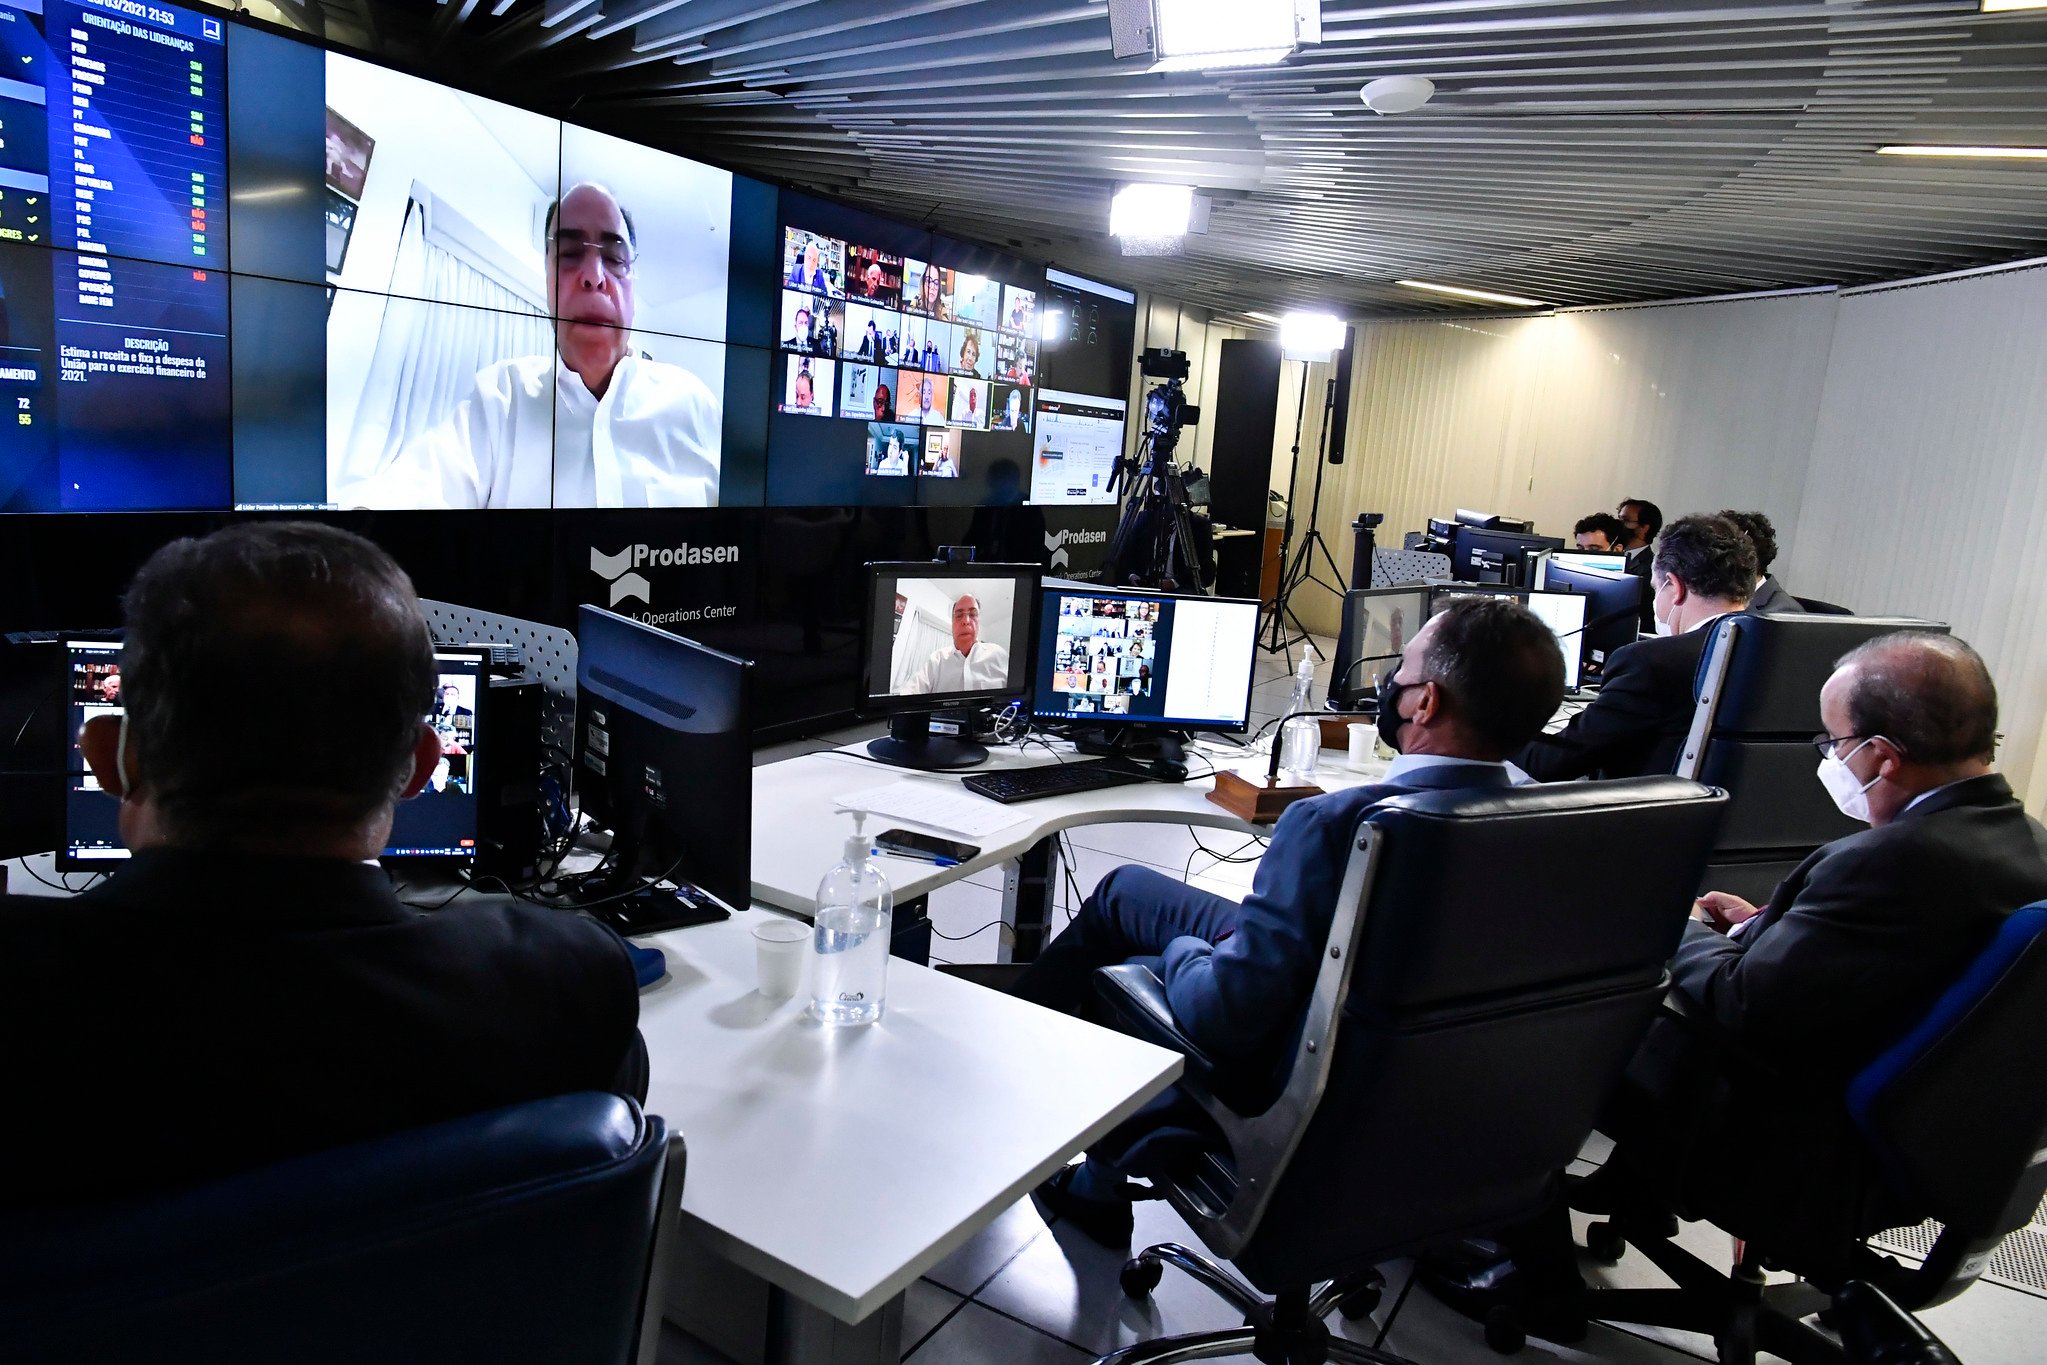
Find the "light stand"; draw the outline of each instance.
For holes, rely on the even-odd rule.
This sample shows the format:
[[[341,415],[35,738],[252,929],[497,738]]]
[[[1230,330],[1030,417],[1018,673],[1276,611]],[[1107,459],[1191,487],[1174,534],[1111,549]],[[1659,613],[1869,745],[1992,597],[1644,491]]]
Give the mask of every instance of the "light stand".
[[[1307,365],[1304,361],[1281,552],[1283,570],[1273,599],[1266,608],[1271,629],[1263,647],[1268,653],[1285,651],[1290,658],[1291,647],[1309,640],[1312,636],[1291,605],[1291,596],[1305,584],[1313,582],[1341,599],[1344,594],[1343,575],[1317,526],[1324,478],[1324,458],[1334,404],[1335,380],[1326,383],[1324,419],[1318,445],[1308,527],[1298,546],[1293,546],[1294,506],[1307,386]],[[1331,570],[1331,582],[1319,577],[1315,555],[1318,551]],[[1288,634],[1287,622],[1291,621],[1294,633]]]

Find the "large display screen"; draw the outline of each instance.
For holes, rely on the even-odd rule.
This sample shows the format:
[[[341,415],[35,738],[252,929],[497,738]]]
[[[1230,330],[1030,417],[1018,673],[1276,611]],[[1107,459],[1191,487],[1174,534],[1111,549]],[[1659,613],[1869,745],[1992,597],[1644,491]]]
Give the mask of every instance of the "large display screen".
[[[125,0],[0,0],[0,406],[0,512],[336,508],[443,509],[1093,501],[1035,472],[1045,308],[1057,293],[1061,337],[1127,338],[1135,300],[1106,286],[1051,285],[1042,266],[772,187],[725,170],[182,7]],[[1127,387],[1129,341],[1115,364],[1064,390],[1111,399]],[[1078,319],[1072,297],[1123,310],[1110,323]]]

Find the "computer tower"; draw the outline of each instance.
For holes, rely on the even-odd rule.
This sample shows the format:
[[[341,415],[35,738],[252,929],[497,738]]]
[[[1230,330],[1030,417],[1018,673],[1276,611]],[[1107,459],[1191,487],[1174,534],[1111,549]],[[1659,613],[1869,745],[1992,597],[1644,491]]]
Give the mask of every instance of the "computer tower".
[[[533,873],[546,840],[542,811],[542,721],[543,685],[535,679],[494,678],[479,694],[478,729],[490,746],[490,760],[479,765],[477,796],[478,846],[477,873],[513,881]]]

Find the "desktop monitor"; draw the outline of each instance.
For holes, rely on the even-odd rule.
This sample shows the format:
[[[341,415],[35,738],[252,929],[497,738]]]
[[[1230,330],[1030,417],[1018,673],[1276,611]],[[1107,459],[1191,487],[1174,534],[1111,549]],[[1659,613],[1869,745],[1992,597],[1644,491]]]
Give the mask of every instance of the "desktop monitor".
[[[1573,567],[1552,561],[1544,577],[1547,590],[1583,594],[1588,600],[1582,646],[1588,672],[1601,670],[1613,652],[1638,638],[1642,598],[1649,580],[1642,576]]]
[[[1626,555],[1622,552],[1598,552],[1567,550],[1556,550],[1543,555],[1537,560],[1533,575],[1532,586],[1539,589],[1546,587],[1546,573],[1551,565],[1576,569],[1590,569],[1611,573],[1626,572]]]
[[[1099,730],[1129,731],[1141,726],[1240,733],[1247,729],[1260,608],[1255,600],[1102,588],[1072,583],[1045,586],[1039,597],[1039,632],[1031,714],[1042,721],[1064,721]]]
[[[1497,514],[1493,514],[1462,508],[1457,508],[1454,515],[1454,524],[1481,529],[1499,529],[1503,518]]]
[[[1388,589],[1356,589],[1346,592],[1329,694],[1333,705],[1356,707],[1358,702],[1375,694],[1381,675],[1397,669],[1402,652],[1429,614],[1429,588],[1412,586]]]
[[[1455,543],[1452,561],[1452,576],[1461,581],[1523,588],[1528,582],[1527,562],[1532,553],[1562,548],[1562,540],[1518,532],[1460,527]]]
[[[1589,600],[1576,593],[1526,590],[1486,585],[1436,585],[1429,590],[1429,615],[1433,615],[1455,598],[1474,596],[1508,596],[1524,605],[1548,627],[1556,638],[1563,656],[1565,688],[1569,691],[1577,691],[1583,684],[1583,640]]]
[[[487,684],[487,650],[435,646],[436,688],[423,720],[439,734],[444,754],[425,788],[413,798],[397,803],[383,857],[442,859],[473,863],[478,851],[479,801],[476,794],[482,736],[477,723],[479,690]],[[119,837],[118,804],[102,790],[77,747],[77,732],[96,715],[120,715],[121,644],[119,639],[67,637],[66,701],[69,709],[70,756],[64,791],[64,832],[56,863],[63,870],[102,870],[131,856]]]
[[[582,812],[613,833],[607,887],[590,907],[625,933],[643,932],[681,922],[676,898],[642,885],[663,880],[699,887],[731,907],[745,907],[751,896],[752,763],[748,692],[749,662],[587,603],[578,609],[576,774]]]
[[[889,716],[892,734],[867,746],[872,757],[900,766],[931,770],[967,767],[985,761],[988,750],[971,740],[971,711],[1022,697],[1029,688],[1033,604],[1042,574],[1038,565],[932,561],[869,563],[863,647],[864,668],[858,710],[865,716]]]

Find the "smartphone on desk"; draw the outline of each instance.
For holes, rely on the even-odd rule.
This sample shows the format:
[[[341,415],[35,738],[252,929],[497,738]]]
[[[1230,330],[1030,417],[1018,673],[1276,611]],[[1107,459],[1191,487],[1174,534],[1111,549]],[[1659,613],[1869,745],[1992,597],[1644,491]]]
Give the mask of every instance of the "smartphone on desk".
[[[969,861],[981,852],[977,846],[952,841],[930,835],[897,828],[884,831],[875,837],[874,846],[882,852],[929,862],[960,864]]]

